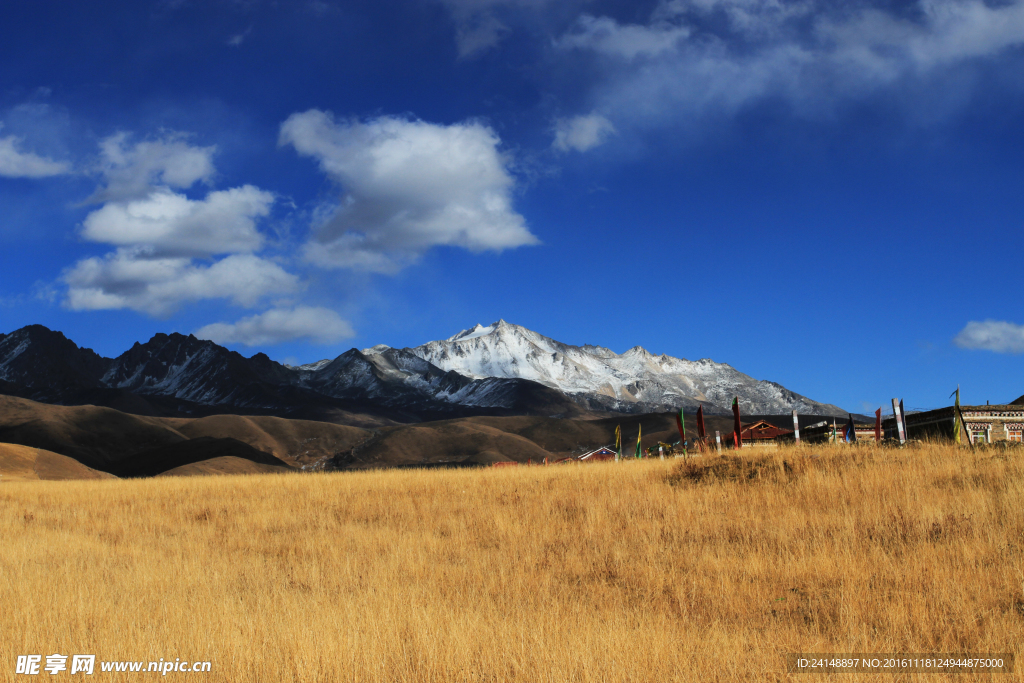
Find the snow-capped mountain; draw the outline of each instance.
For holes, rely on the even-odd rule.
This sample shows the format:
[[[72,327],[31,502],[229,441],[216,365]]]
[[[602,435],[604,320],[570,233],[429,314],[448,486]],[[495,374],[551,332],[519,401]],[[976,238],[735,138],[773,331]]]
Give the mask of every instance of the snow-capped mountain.
[[[184,334],[159,334],[113,359],[104,358],[39,325],[0,335],[0,392],[52,403],[109,405],[124,411],[148,414],[205,414],[228,412],[334,419],[340,413],[373,415],[404,422],[472,415],[577,415],[585,411],[651,412],[704,405],[707,411],[727,411],[734,395],[739,397],[744,414],[777,414],[797,410],[803,414],[842,415],[840,408],[812,401],[772,382],[759,381],[711,359],[693,361],[653,354],[637,346],[619,355],[604,347],[566,345],[517,325],[499,321],[487,327],[477,325],[448,339],[405,350],[379,345],[300,366],[281,365],[260,352],[249,358],[208,341]]]
[[[59,333],[37,325],[0,335],[0,392],[50,403],[70,405],[90,404],[110,406],[126,412],[156,415],[238,413],[335,420],[347,416],[367,415],[402,422],[450,418],[459,416],[524,414],[573,415],[581,413],[577,404],[559,392],[536,383],[519,379],[477,379],[440,369],[407,350],[379,346],[364,353],[354,348],[335,358],[295,367],[282,365],[259,353],[249,358],[214,343],[178,333],[154,335],[147,343],[138,343],[115,359],[103,358],[91,350],[79,347]]]
[[[562,392],[590,408],[628,412],[647,412],[677,408],[696,408],[698,403],[728,411],[734,396],[738,396],[743,413],[780,413],[795,410],[801,413],[837,415],[843,413],[840,408],[808,399],[773,382],[756,380],[725,364],[706,359],[691,361],[666,355],[654,355],[638,345],[619,355],[601,346],[574,346],[562,343],[520,326],[500,320],[485,327],[478,324],[445,340],[431,342],[410,350],[414,354],[440,368],[474,378],[520,378],[534,381]]]

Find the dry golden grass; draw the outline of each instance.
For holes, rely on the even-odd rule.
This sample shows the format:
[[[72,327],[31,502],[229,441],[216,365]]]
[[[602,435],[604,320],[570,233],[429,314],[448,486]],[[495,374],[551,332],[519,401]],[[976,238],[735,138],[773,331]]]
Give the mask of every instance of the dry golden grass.
[[[169,673],[170,678],[216,681],[760,681],[809,679],[784,673],[784,652],[1019,652],[1024,623],[1024,465],[1021,454],[927,446],[914,450],[824,447],[745,453],[739,461],[711,458],[484,470],[402,471],[109,481],[7,483],[0,485],[0,612],[3,616],[0,681],[33,680],[13,673],[18,654],[96,654],[99,660],[211,660],[208,674]],[[945,680],[937,675],[872,676],[870,680]],[[812,675],[814,681],[868,677]],[[123,680],[97,671],[96,679]]]

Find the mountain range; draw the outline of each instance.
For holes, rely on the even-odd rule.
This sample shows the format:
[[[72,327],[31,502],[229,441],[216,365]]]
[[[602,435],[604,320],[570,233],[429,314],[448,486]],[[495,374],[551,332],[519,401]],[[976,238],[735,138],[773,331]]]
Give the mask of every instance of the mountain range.
[[[158,334],[111,360],[77,345],[60,333],[34,324],[0,336],[0,392],[49,404],[106,406],[134,414],[158,416],[197,416],[226,413],[306,418],[367,427],[478,415],[536,415],[566,417],[620,413],[648,413],[682,408],[691,413],[702,403],[707,413],[726,413],[735,395],[744,413],[781,414],[794,410],[808,415],[844,415],[839,407],[814,401],[772,382],[756,380],[725,364],[706,359],[692,361],[651,353],[637,346],[619,355],[604,347],[565,344],[502,320],[485,327],[477,325],[446,339],[403,350],[382,345],[361,350],[351,349],[335,358],[299,366],[282,365],[259,352],[250,358],[193,335]]]

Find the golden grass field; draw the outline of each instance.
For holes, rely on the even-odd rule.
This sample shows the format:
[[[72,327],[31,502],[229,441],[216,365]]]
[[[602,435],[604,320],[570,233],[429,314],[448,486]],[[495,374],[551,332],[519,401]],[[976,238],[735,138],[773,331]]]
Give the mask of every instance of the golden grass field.
[[[96,654],[98,660],[211,660],[211,673],[168,673],[166,679],[250,682],[307,681],[548,681],[1021,680],[1021,675],[794,675],[785,673],[784,652],[1021,653],[1024,608],[1024,454],[929,445],[905,450],[823,446],[743,454],[738,462],[714,458],[472,470],[417,470],[86,481],[0,483],[0,648],[0,681],[36,680],[13,674],[17,654]],[[150,680],[159,674],[102,674],[98,665],[94,680]],[[73,677],[43,673],[37,679],[62,680]]]

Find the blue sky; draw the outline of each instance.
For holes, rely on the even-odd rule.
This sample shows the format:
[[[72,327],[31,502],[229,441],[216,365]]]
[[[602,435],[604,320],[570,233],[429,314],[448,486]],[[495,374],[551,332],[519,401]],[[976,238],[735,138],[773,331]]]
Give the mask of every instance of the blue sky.
[[[938,407],[959,382],[965,402],[1009,401],[1024,393],[1021,267],[1024,250],[1024,0],[883,2],[711,0],[435,0],[366,2],[225,0],[18,4],[0,26],[0,331],[42,323],[109,357],[158,332],[194,333],[249,355],[261,351],[280,361],[306,362],[371,345],[413,346],[502,318],[571,344],[595,343],[621,352],[634,345],[688,359],[709,357],[808,396],[863,412],[902,395],[910,407]]]

